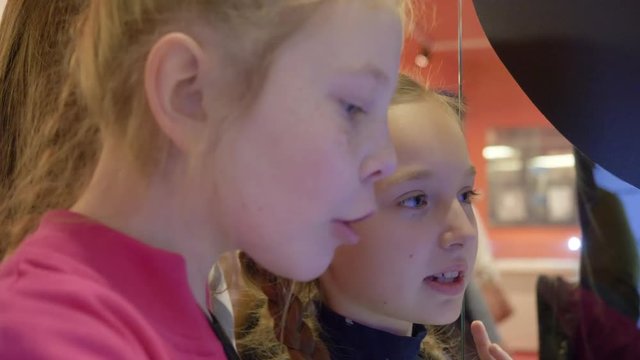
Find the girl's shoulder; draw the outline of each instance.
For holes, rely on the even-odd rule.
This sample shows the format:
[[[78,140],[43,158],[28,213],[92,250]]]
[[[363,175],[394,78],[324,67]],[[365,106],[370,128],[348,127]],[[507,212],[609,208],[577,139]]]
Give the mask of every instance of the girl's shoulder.
[[[63,272],[54,267],[48,269],[46,261],[40,261],[36,258],[17,253],[14,258],[9,259],[0,272],[0,334],[3,344],[0,348],[0,358],[36,358],[49,357],[74,359],[99,357],[107,359],[144,358],[145,351],[133,341],[135,337],[128,334],[122,322],[122,314],[131,313],[124,302],[99,284],[85,278]]]

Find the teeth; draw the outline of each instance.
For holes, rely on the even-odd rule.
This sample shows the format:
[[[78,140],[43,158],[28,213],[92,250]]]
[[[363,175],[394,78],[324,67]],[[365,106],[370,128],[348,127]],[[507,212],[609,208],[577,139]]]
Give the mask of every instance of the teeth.
[[[445,272],[447,273],[441,273],[433,276],[437,282],[450,283],[454,281],[459,277],[460,273],[461,272]]]

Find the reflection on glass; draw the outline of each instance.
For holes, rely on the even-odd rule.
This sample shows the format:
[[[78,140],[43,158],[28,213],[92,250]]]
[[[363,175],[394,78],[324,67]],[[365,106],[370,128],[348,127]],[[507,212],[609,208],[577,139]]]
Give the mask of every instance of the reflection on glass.
[[[520,129],[495,129],[488,134],[488,144],[483,150],[483,157],[487,163],[489,186],[489,198],[491,224],[500,226],[527,225],[561,225],[572,224],[576,222],[574,157],[572,153],[572,146],[560,135],[552,129],[536,128],[524,128]]]
[[[580,274],[578,283],[573,283],[562,278],[540,277],[538,284],[538,303],[540,330],[540,359],[636,359],[640,354],[640,333],[637,327],[640,316],[640,297],[638,291],[640,272],[638,260],[638,229],[640,225],[638,202],[640,190],[623,182],[592,162],[582,154],[576,151],[578,203],[582,233]]]
[[[531,119],[543,118],[514,80],[490,50],[469,47],[472,41],[484,39],[482,34],[476,34],[476,39],[466,38],[465,55],[465,95],[469,103],[470,148],[480,155],[485,210],[482,215],[499,251],[494,262],[500,271],[505,293],[514,306],[514,313],[498,327],[514,359],[640,359],[640,299],[638,292],[640,279],[638,248],[640,241],[640,190],[625,183],[574,151],[573,146],[548,125],[547,120],[535,121]],[[545,88],[550,82],[541,71],[531,71],[533,62],[549,64],[554,54],[537,52],[539,56],[513,56],[511,64],[534,77],[544,79],[540,93],[552,99],[565,98],[564,92],[578,94],[584,86],[572,91],[573,80],[552,89]],[[516,31],[493,32],[493,40],[502,41],[503,50],[514,52],[525,49],[536,49],[536,41],[544,38],[544,34],[567,24],[574,24],[567,12],[567,21],[550,27],[527,27],[527,34],[534,34],[532,44],[517,40]],[[467,34],[483,27],[470,15],[464,24]],[[486,11],[497,18],[516,19],[518,14],[508,12]],[[477,4],[505,5],[514,3],[507,0],[473,1]],[[542,1],[528,4],[558,4],[570,11],[571,6],[564,2]],[[484,29],[488,33],[502,25],[488,23]],[[601,75],[614,80],[603,65]],[[593,54],[600,59],[614,54]],[[576,117],[582,127],[585,123],[580,117]],[[441,6],[445,2],[434,0]]]

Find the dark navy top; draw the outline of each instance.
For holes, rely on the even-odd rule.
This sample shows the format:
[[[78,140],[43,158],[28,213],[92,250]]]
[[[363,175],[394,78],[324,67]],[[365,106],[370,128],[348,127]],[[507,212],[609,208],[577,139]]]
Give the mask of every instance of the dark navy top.
[[[412,336],[400,336],[383,331],[371,328],[355,322],[336,313],[325,306],[319,306],[318,319],[322,330],[321,335],[322,339],[330,351],[332,360],[412,360],[423,359],[420,350],[422,342],[428,333],[424,325],[414,325]]]

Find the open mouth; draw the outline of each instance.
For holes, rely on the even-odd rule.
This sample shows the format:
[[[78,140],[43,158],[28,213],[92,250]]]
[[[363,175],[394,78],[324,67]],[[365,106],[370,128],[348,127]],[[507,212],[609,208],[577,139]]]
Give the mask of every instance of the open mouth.
[[[454,297],[461,296],[465,290],[465,271],[446,271],[448,272],[437,273],[424,278],[424,283],[431,289],[444,295]]]
[[[463,281],[463,273],[459,271],[454,271],[448,272],[432,275],[427,277],[427,280],[444,284],[451,284]]]

